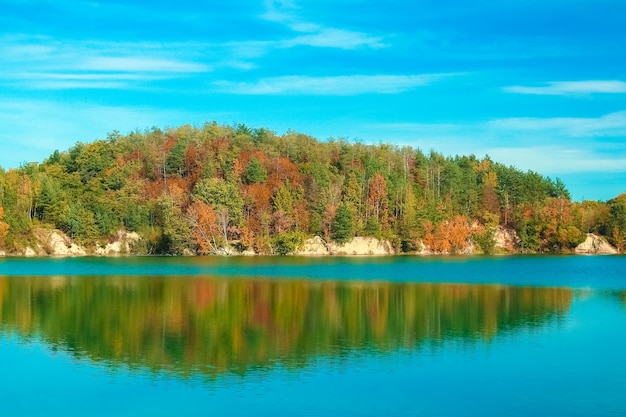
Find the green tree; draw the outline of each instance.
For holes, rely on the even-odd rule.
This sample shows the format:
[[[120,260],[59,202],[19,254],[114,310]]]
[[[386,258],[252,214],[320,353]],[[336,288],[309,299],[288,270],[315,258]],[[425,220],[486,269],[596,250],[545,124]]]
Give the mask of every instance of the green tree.
[[[281,233],[274,236],[271,240],[273,248],[276,254],[283,255],[287,255],[293,253],[301,247],[304,241],[302,233],[294,231],[289,231],[287,232]]]
[[[382,233],[382,228],[376,217],[372,216],[373,217],[368,218],[363,231],[365,235],[380,238]]]
[[[65,204],[61,212],[59,223],[60,228],[72,238],[85,242],[92,241],[99,235],[95,219],[94,214],[79,203],[71,203],[69,204]]]
[[[175,174],[179,175],[183,175],[185,163],[185,159],[186,141],[179,139],[176,142],[176,143],[167,156],[165,164],[165,167],[167,174],[171,175]]]
[[[626,194],[623,194],[618,197],[608,202],[610,207],[609,217],[606,223],[605,229],[605,233],[609,238],[612,244],[622,251],[626,248]]]
[[[331,230],[331,238],[339,243],[345,243],[353,237],[353,218],[352,213],[349,208],[344,205],[340,205],[337,209],[335,216],[332,223]]]
[[[179,203],[174,197],[168,194],[163,194],[153,203],[153,214],[155,217],[155,225],[160,228],[160,232],[151,243],[150,252],[156,254],[166,254],[181,255],[187,253],[193,253],[194,243],[192,240],[192,226],[187,217],[183,216]]]
[[[193,194],[197,198],[208,204],[212,205],[217,213],[225,209],[228,212],[229,220],[238,225],[242,218],[244,203],[243,199],[236,186],[231,183],[219,178],[210,178],[201,180],[196,185]]]
[[[267,180],[267,171],[258,158],[253,158],[249,163],[244,173],[244,181],[246,184],[263,183]]]

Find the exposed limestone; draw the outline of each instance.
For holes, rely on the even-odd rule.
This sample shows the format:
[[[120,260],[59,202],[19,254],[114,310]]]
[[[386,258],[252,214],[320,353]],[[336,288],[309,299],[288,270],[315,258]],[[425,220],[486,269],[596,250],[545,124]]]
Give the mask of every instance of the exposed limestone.
[[[328,247],[330,254],[337,255],[388,255],[395,254],[390,242],[383,240],[381,241],[372,237],[355,237],[348,242],[341,244],[333,242],[329,243]]]
[[[414,254],[424,256],[434,255],[434,253],[430,248],[425,245],[421,239],[420,238],[417,242],[417,249],[414,253]]]
[[[0,257],[5,257],[6,255],[6,253],[4,251],[0,250]]]
[[[509,253],[516,253],[516,246],[519,240],[515,230],[499,226],[494,236],[495,244],[495,248],[503,250]]]
[[[108,243],[103,247],[99,247],[95,250],[95,254],[103,256],[111,255],[115,256],[124,255],[130,254],[132,245],[141,239],[138,233],[134,232],[128,232],[123,230],[119,230],[116,235],[116,239]]]
[[[469,241],[465,246],[465,247],[455,254],[460,255],[472,255],[476,254],[477,248],[475,244],[471,241]]]
[[[141,239],[140,235],[134,232],[129,232],[121,230],[107,243],[98,247],[94,250],[90,250],[76,243],[62,231],[57,229],[36,228],[32,231],[36,241],[35,248],[27,247],[23,252],[23,256],[31,257],[34,256],[84,256],[92,253],[96,255],[109,256],[116,256],[130,254],[132,245]]]
[[[315,236],[315,237],[308,239],[305,241],[302,249],[295,253],[299,255],[310,256],[316,256],[329,255],[329,251],[327,246],[323,239],[319,236]]]
[[[575,253],[580,254],[617,254],[618,250],[607,242],[604,238],[591,233],[588,233],[585,241],[576,247]]]
[[[78,245],[64,233],[57,229],[52,229],[36,228],[34,231],[34,235],[40,247],[44,249],[45,253],[54,256],[84,256],[88,253],[83,247]]]
[[[315,256],[332,255],[390,255],[395,253],[389,241],[381,240],[371,237],[355,237],[349,241],[343,244],[332,242],[326,243],[320,236],[316,236],[305,241],[302,249],[296,252],[297,255]]]
[[[27,247],[24,251],[24,256],[27,257],[33,257],[37,256],[37,254],[34,249],[30,248],[32,247]]]

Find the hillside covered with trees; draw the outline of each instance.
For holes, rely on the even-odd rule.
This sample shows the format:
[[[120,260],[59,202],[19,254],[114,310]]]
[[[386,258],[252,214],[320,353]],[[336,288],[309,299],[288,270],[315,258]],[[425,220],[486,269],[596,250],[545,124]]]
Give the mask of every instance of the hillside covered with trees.
[[[318,235],[328,241],[345,242],[356,236],[369,236],[389,240],[398,252],[413,253],[423,245],[435,253],[458,253],[471,242],[484,253],[493,253],[495,231],[502,227],[516,232],[518,252],[569,252],[591,232],[604,236],[622,252],[626,245],[626,193],[607,202],[572,202],[564,184],[531,171],[526,172],[491,160],[487,157],[463,156],[445,157],[441,154],[385,144],[370,145],[342,140],[321,141],[292,131],[280,136],[269,130],[209,123],[199,127],[185,126],[164,130],[158,128],[122,135],[114,131],[106,139],[88,143],[77,143],[65,152],[56,151],[41,163],[31,163],[7,171],[0,169],[0,247],[8,253],[18,253],[33,242],[33,229],[38,227],[57,228],[89,248],[101,245],[121,230],[135,231],[143,238],[132,248],[136,254],[195,254],[230,253],[247,250],[265,254],[293,252],[306,238]]]

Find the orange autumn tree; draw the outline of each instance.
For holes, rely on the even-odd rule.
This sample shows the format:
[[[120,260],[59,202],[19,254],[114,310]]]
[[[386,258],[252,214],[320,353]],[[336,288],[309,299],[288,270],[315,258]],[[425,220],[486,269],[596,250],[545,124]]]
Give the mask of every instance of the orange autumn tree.
[[[242,192],[244,204],[243,214],[245,226],[249,228],[255,235],[265,234],[269,234],[269,226],[265,224],[265,220],[270,216],[271,210],[271,204],[272,194],[271,190],[266,184],[260,183],[242,186]]]
[[[187,215],[192,225],[192,231],[193,237],[198,247],[198,254],[208,254],[215,253],[222,246],[221,235],[218,225],[216,214],[212,206],[200,200],[196,199],[188,209]]]
[[[448,240],[449,240],[452,253],[458,253],[464,250],[467,245],[471,230],[467,218],[463,215],[457,215],[449,222],[446,227],[448,234]]]
[[[376,172],[370,181],[367,200],[370,212],[370,216],[374,217],[382,227],[388,226],[389,208],[389,204],[386,180],[380,172]]]
[[[541,234],[542,239],[546,242],[543,244],[552,250],[561,251],[565,249],[573,249],[584,240],[584,234],[574,225],[571,210],[572,203],[567,198],[550,198],[545,201],[545,205],[542,212],[540,213],[543,226]]]
[[[471,229],[466,217],[462,215],[458,215],[450,220],[444,220],[440,222],[436,226],[429,220],[424,223],[424,233],[423,243],[435,253],[452,253],[454,254],[462,252],[467,247],[469,238],[471,233]]]

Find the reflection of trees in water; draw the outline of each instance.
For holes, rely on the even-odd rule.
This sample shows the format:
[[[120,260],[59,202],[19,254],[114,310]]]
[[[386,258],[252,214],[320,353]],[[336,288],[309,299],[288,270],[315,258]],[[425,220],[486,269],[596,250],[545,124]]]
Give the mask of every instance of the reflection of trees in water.
[[[217,374],[227,371],[244,372],[247,368],[268,366],[278,361],[287,366],[296,366],[314,355],[335,355],[354,349],[390,350],[404,347],[411,348],[424,343],[439,343],[451,338],[470,340],[489,339],[499,331],[540,325],[551,318],[567,313],[573,295],[569,289],[508,287],[488,285],[359,282],[217,278],[103,277],[0,278],[0,323],[3,332],[15,332],[24,337],[40,336],[55,347],[97,360],[168,370],[183,374],[194,372]]]

